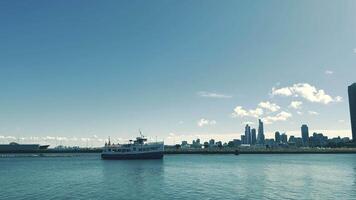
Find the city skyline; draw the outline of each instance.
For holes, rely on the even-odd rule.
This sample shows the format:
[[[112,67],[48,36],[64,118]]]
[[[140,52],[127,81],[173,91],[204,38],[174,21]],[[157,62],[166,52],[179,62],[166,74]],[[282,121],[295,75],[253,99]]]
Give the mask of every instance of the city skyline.
[[[245,125],[258,128],[258,118],[263,120],[266,138],[274,138],[275,131],[299,136],[301,124],[308,124],[310,136],[314,131],[332,137],[351,137],[351,128],[347,87],[355,82],[356,65],[356,28],[355,15],[356,2],[348,1],[341,3],[331,1],[323,8],[318,1],[283,2],[279,1],[259,2],[226,1],[222,3],[207,1],[203,6],[198,2],[155,1],[134,6],[126,2],[91,3],[83,4],[73,2],[70,7],[62,2],[49,3],[38,1],[33,3],[19,2],[0,2],[0,22],[3,30],[0,34],[0,53],[3,57],[0,62],[0,141],[23,138],[46,141],[56,139],[87,144],[89,139],[101,143],[110,136],[127,140],[136,137],[140,128],[148,137],[157,137],[171,143],[176,140],[192,140],[199,137],[227,141],[238,138],[243,134]],[[14,17],[13,10],[21,10]]]

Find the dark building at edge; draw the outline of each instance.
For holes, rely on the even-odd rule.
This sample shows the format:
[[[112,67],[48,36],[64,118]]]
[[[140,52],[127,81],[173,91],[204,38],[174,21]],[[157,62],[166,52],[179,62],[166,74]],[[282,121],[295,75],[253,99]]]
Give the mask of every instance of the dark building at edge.
[[[356,83],[354,83],[348,87],[349,105],[350,111],[351,125],[352,133],[352,137],[354,144],[356,141]]]

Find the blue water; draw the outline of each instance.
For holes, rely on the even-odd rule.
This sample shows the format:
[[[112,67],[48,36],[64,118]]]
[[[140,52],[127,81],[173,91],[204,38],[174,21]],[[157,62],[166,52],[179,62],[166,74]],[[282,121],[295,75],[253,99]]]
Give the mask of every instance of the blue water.
[[[50,157],[22,156],[0,156],[0,199],[121,199],[236,199],[356,199],[356,155],[339,154],[335,155],[243,155],[236,156],[232,155],[167,155],[163,160],[129,161],[111,161],[101,160],[98,154],[82,154],[80,155],[54,155]]]

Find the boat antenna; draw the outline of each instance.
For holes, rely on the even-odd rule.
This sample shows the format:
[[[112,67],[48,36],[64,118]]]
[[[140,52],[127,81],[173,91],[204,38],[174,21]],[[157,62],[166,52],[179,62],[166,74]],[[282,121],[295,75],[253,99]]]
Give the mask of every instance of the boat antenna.
[[[139,132],[142,138],[145,136],[142,134],[142,133],[140,129],[139,128]]]

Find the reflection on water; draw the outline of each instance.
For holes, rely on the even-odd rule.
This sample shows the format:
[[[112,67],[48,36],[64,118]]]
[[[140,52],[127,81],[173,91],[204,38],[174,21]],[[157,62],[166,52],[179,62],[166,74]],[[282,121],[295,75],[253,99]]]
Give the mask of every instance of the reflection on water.
[[[138,198],[142,193],[147,193],[147,198],[151,196],[153,190],[159,193],[163,192],[162,191],[162,185],[164,182],[164,159],[161,160],[101,160],[102,169],[103,177],[103,184],[107,190],[111,190],[115,192],[110,192],[113,196],[117,193],[125,194],[126,198],[134,199]],[[137,192],[132,192],[134,187],[137,189]]]
[[[85,154],[74,157],[59,157],[55,156],[49,157],[0,157],[0,199],[39,199],[47,196],[53,199],[153,199],[292,199],[356,199],[356,155],[241,155],[237,156],[231,155],[173,155],[165,156],[163,160],[100,160],[100,154]]]

